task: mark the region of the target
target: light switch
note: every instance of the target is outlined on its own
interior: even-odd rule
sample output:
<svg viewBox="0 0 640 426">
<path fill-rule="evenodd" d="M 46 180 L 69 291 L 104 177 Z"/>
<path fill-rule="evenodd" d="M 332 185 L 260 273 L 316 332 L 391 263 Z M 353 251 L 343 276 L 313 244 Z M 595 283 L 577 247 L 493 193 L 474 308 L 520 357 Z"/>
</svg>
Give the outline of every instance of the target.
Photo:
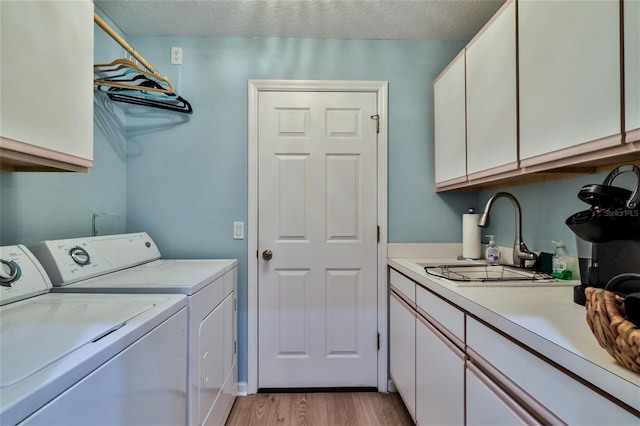
<svg viewBox="0 0 640 426">
<path fill-rule="evenodd" d="M 234 222 L 233 235 L 233 239 L 244 239 L 244 222 Z"/>
</svg>

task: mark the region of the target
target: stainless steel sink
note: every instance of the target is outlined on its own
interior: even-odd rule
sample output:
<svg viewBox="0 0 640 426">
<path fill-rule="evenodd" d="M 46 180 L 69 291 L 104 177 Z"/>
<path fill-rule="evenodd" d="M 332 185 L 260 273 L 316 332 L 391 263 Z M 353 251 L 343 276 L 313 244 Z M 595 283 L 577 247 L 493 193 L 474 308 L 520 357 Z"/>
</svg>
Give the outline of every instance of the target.
<svg viewBox="0 0 640 426">
<path fill-rule="evenodd" d="M 453 285 L 460 286 L 503 286 L 573 285 L 570 281 L 557 281 L 550 275 L 540 272 L 518 267 L 506 265 L 469 264 L 465 265 L 458 264 L 442 265 L 434 266 L 430 264 L 423 264 L 419 263 L 429 275 L 449 280 Z"/>
</svg>

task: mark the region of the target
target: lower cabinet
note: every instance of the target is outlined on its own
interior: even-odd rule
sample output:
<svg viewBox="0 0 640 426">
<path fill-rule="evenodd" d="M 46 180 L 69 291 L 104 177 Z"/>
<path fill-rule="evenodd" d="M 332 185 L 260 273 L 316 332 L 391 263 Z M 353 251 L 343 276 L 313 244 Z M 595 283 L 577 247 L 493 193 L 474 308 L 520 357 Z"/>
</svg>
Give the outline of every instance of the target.
<svg viewBox="0 0 640 426">
<path fill-rule="evenodd" d="M 390 375 L 414 421 L 419 425 L 464 425 L 464 373 L 466 356 L 464 352 L 464 313 L 460 310 L 404 276 L 394 272 L 390 273 L 391 282 L 390 313 Z"/>
<path fill-rule="evenodd" d="M 416 354 L 415 350 L 416 338 L 415 330 L 416 318 L 414 309 L 394 291 L 392 291 L 390 301 L 390 375 L 404 402 L 406 407 L 414 420 L 416 420 Z"/>
<path fill-rule="evenodd" d="M 390 300 L 390 375 L 414 421 L 419 425 L 516 425 L 557 424 L 640 425 L 639 420 L 635 413 L 583 381 L 554 366 L 543 357 L 522 346 L 419 284 L 394 270 L 390 270 L 391 295 Z"/>
<path fill-rule="evenodd" d="M 521 424 L 523 421 L 503 422 L 486 416 L 493 415 L 491 408 L 485 400 L 486 396 L 478 396 L 477 387 L 478 369 L 472 368 L 477 365 L 486 375 L 485 383 L 509 396 L 501 401 L 517 400 L 520 408 L 543 424 L 548 424 L 639 425 L 639 419 L 632 413 L 619 406 L 598 392 L 555 367 L 551 364 L 483 324 L 467 316 L 467 353 L 469 357 L 467 375 L 467 424 Z M 506 405 L 512 408 L 516 405 Z"/>
<path fill-rule="evenodd" d="M 470 426 L 481 425 L 520 425 L 524 424 L 531 425 L 541 424 L 537 419 L 532 416 L 517 402 L 499 387 L 487 376 L 480 370 L 471 363 L 468 363 L 466 373 L 466 424 Z"/>
<path fill-rule="evenodd" d="M 416 323 L 416 423 L 420 425 L 464 425 L 464 377 L 465 353 L 445 337 L 425 318 L 418 313 Z"/>
</svg>

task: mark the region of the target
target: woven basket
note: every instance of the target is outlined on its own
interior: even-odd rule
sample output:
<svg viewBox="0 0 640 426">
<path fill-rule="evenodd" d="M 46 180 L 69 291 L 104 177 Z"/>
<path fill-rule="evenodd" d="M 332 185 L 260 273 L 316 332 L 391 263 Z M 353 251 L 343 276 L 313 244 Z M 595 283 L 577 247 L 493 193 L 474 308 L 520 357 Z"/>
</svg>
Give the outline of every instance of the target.
<svg viewBox="0 0 640 426">
<path fill-rule="evenodd" d="M 626 319 L 623 298 L 610 291 L 599 288 L 587 287 L 585 291 L 586 297 L 587 322 L 597 340 L 602 347 L 621 364 L 632 371 L 640 373 L 640 329 L 636 328 L 634 324 Z"/>
</svg>

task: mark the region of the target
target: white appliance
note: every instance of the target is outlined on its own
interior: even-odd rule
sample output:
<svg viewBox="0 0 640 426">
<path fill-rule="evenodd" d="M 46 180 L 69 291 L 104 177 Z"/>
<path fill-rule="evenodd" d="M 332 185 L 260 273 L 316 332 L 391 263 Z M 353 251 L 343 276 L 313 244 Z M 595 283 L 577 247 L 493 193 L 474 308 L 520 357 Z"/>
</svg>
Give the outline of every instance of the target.
<svg viewBox="0 0 640 426">
<path fill-rule="evenodd" d="M 31 248 L 50 276 L 54 286 L 52 292 L 71 293 L 177 293 L 186 295 L 188 299 L 188 365 L 187 392 L 188 408 L 185 420 L 188 425 L 224 425 L 235 399 L 237 382 L 236 311 L 237 277 L 237 259 L 175 260 L 160 259 L 160 251 L 147 233 L 136 233 L 40 242 Z"/>
<path fill-rule="evenodd" d="M 50 294 L 51 283 L 43 268 L 29 250 L 21 245 L 0 247 L 0 425 L 137 424 L 142 425 L 180 424 L 186 414 L 186 352 L 187 298 L 182 295 L 132 295 Z"/>
</svg>

